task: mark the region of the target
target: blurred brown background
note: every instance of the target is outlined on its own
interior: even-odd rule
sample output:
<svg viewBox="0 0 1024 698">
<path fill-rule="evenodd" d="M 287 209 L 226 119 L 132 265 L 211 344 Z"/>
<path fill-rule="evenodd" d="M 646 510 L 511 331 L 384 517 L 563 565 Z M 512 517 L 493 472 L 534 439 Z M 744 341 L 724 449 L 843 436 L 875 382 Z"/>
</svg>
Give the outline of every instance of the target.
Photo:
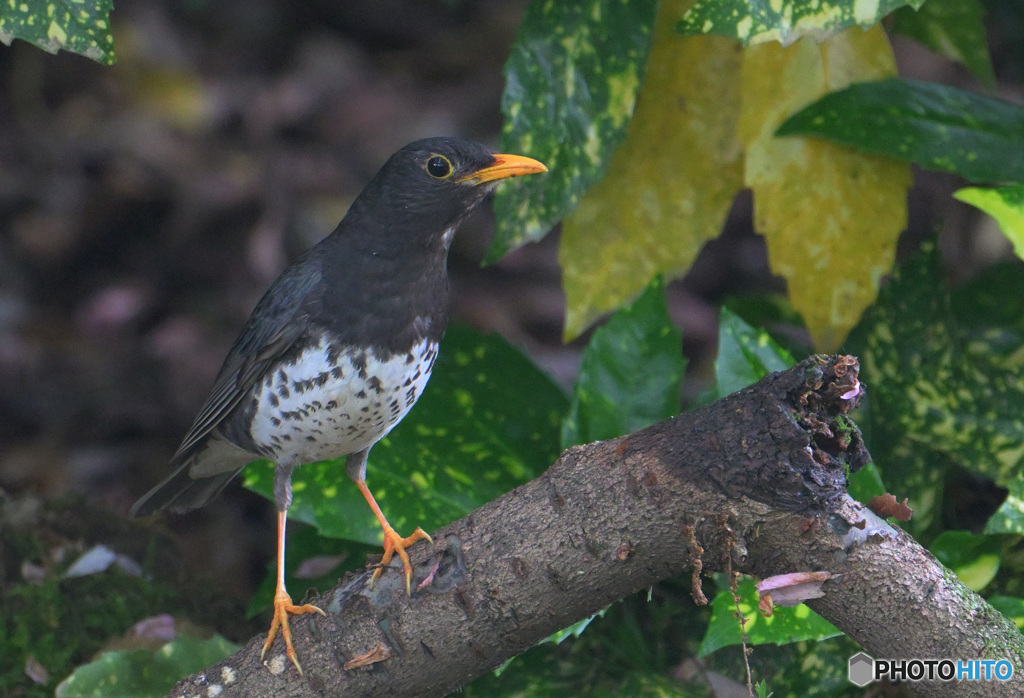
<svg viewBox="0 0 1024 698">
<path fill-rule="evenodd" d="M 527 0 L 371 0 L 346 2 L 262 0 L 125 0 L 113 12 L 118 64 L 108 68 L 66 52 L 54 57 L 21 42 L 0 49 L 0 489 L 5 497 L 80 495 L 119 516 L 164 474 L 166 463 L 204 398 L 219 364 L 261 293 L 290 259 L 331 230 L 362 186 L 395 149 L 416 138 L 451 133 L 498 146 L 503 63 L 523 15 Z M 542 243 L 525 247 L 491 268 L 479 267 L 493 228 L 488 206 L 459 231 L 451 261 L 456 319 L 502 335 L 528 352 L 564 386 L 571 386 L 582 343 L 561 344 L 563 299 L 556 260 L 557 230 Z M 715 347 L 717 303 L 730 294 L 785 289 L 768 271 L 762 241 L 750 231 L 750 199 L 742 195 L 721 238 L 709 244 L 691 273 L 668 290 L 674 319 L 682 327 L 690 363 L 687 393 L 706 387 Z M 171 520 L 196 566 L 239 600 L 247 599 L 272 555 L 271 506 L 235 485 L 208 508 Z M 919 173 L 911 198 L 911 226 L 900 245 L 903 253 L 937 230 L 954 280 L 1008 253 L 1009 246 L 988 219 L 948 197 L 961 184 L 951 177 Z M 1021 101 L 1024 60 L 1007 27 L 1024 16 L 1020 3 L 992 3 L 991 33 L 1000 95 Z M 904 75 L 980 89 L 961 68 L 899 37 L 894 40 Z"/>
</svg>

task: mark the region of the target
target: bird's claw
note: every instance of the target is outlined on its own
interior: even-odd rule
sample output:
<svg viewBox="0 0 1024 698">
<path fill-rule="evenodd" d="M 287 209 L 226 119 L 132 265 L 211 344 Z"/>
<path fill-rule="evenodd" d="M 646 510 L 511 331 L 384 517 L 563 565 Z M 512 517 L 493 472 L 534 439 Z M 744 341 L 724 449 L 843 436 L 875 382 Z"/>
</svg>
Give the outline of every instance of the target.
<svg viewBox="0 0 1024 698">
<path fill-rule="evenodd" d="M 384 529 L 384 553 L 379 566 L 374 571 L 370 581 L 370 589 L 372 590 L 375 582 L 382 574 L 385 568 L 390 562 L 396 552 L 403 563 L 407 594 L 411 596 L 412 567 L 406 549 L 418 540 L 424 540 L 433 545 L 432 538 L 419 526 L 410 536 L 403 538 L 389 526 Z"/>
<path fill-rule="evenodd" d="M 303 672 L 293 645 L 288 616 L 315 613 L 326 615 L 322 609 L 311 604 L 306 604 L 299 606 L 294 605 L 290 596 L 284 588 L 278 588 L 274 601 L 274 614 L 271 626 L 261 652 L 260 658 L 262 662 L 266 653 L 271 647 L 279 629 L 285 641 L 286 649 L 286 655 L 302 676 Z"/>
</svg>

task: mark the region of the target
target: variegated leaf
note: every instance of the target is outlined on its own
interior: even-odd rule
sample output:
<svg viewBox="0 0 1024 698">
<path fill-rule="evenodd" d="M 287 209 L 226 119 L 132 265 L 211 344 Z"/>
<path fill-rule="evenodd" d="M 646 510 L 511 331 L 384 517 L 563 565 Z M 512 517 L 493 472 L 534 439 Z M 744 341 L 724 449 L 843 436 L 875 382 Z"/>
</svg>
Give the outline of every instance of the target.
<svg viewBox="0 0 1024 698">
<path fill-rule="evenodd" d="M 497 231 L 486 261 L 495 261 L 519 245 L 542 237 L 567 213 L 572 210 L 585 191 L 602 176 L 612 153 L 625 136 L 640 85 L 650 43 L 656 4 L 653 0 L 586 0 L 570 2 L 536 0 L 529 7 L 505 67 L 506 87 L 501 103 L 505 119 L 500 150 L 541 159 L 550 169 L 544 177 L 526 178 L 504 185 L 495 195 Z"/>
</svg>

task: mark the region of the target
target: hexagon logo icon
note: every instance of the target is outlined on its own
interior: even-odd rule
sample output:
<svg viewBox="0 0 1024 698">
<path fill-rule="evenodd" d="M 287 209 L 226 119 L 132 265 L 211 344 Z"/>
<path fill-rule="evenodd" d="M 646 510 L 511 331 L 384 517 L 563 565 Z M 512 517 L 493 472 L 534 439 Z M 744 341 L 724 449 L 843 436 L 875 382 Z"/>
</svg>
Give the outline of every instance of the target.
<svg viewBox="0 0 1024 698">
<path fill-rule="evenodd" d="M 849 661 L 848 676 L 850 681 L 859 687 L 863 687 L 873 681 L 874 665 L 874 659 L 862 651 L 850 657 Z"/>
</svg>

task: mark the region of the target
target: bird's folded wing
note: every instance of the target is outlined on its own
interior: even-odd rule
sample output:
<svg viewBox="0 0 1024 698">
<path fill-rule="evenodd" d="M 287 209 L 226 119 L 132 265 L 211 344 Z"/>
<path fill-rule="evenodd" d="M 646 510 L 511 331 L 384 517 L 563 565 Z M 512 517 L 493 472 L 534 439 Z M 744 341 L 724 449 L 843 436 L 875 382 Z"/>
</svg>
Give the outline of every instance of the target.
<svg viewBox="0 0 1024 698">
<path fill-rule="evenodd" d="M 276 360 L 286 353 L 308 328 L 310 308 L 308 300 L 310 295 L 322 282 L 322 275 L 314 259 L 310 259 L 308 264 L 291 266 L 271 287 L 257 305 L 248 323 L 234 344 L 218 374 L 211 392 L 171 461 L 172 466 L 185 462 L 206 437 L 223 422 Z"/>
</svg>

